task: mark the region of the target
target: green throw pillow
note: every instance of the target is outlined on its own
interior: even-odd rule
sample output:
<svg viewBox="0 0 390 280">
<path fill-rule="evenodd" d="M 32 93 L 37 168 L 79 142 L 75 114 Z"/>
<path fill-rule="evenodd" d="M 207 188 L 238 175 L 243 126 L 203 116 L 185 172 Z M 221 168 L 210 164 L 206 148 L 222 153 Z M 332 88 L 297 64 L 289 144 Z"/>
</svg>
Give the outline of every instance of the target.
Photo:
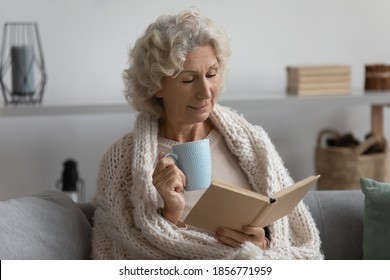
<svg viewBox="0 0 390 280">
<path fill-rule="evenodd" d="M 390 184 L 378 182 L 374 180 L 366 178 L 361 178 L 360 182 L 361 188 L 365 196 L 363 246 L 363 259 L 390 259 Z"/>
</svg>

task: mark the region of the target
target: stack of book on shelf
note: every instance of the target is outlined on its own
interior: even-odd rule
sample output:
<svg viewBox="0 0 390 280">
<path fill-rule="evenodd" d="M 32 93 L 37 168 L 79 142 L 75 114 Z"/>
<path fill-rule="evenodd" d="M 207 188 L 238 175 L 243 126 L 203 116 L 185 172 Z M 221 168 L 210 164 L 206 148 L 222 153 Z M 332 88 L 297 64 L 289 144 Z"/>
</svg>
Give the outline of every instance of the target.
<svg viewBox="0 0 390 280">
<path fill-rule="evenodd" d="M 351 89 L 351 71 L 350 66 L 344 65 L 313 65 L 309 66 L 287 66 L 287 76 L 288 80 L 287 91 L 288 95 L 310 96 L 331 95 L 346 95 L 350 93 Z"/>
</svg>

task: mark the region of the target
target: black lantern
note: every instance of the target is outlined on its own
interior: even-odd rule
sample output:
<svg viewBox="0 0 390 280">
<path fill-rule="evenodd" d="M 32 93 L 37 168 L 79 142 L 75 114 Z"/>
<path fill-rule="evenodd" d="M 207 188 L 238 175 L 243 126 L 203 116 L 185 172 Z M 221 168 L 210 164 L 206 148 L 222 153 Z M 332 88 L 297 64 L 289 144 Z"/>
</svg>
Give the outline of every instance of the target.
<svg viewBox="0 0 390 280">
<path fill-rule="evenodd" d="M 5 103 L 5 105 L 9 104 L 30 103 L 41 103 L 45 86 L 47 79 L 43 54 L 39 32 L 37 23 L 29 22 L 8 22 L 4 24 L 2 44 L 0 56 L 0 81 Z"/>
</svg>

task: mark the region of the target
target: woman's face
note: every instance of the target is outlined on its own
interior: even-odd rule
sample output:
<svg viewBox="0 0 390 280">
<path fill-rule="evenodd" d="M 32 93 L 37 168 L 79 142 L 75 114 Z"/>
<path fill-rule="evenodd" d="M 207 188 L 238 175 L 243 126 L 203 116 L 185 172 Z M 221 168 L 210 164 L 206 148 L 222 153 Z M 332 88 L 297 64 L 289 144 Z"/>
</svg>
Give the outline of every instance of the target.
<svg viewBox="0 0 390 280">
<path fill-rule="evenodd" d="M 221 87 L 221 83 L 220 68 L 213 47 L 209 46 L 202 46 L 189 53 L 183 66 L 183 71 L 176 77 L 164 77 L 162 81 L 163 88 L 155 95 L 162 97 L 164 106 L 165 116 L 165 125 L 173 125 L 179 128 L 188 125 L 192 125 L 207 120 L 215 103 Z"/>
</svg>

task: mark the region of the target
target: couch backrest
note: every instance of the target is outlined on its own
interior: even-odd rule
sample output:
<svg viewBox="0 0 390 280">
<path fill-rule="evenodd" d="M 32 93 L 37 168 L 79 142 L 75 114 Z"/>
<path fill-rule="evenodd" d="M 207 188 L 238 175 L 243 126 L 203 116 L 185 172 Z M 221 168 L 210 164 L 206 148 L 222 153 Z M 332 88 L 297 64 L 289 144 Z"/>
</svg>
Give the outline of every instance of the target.
<svg viewBox="0 0 390 280">
<path fill-rule="evenodd" d="M 55 259 L 61 260 L 76 259 L 89 259 L 90 255 L 90 247 L 91 227 L 84 214 L 70 198 L 62 192 L 53 190 L 41 193 L 31 196 L 19 197 L 0 202 L 0 259 L 23 259 L 25 260 L 36 259 L 50 260 Z"/>
<path fill-rule="evenodd" d="M 29 197 L 22 197 L 0 202 L 0 212 L 7 214 L 0 217 L 0 259 L 81 259 L 89 257 L 90 234 L 94 210 L 92 203 L 78 203 L 79 208 L 65 195 L 57 191 L 51 191 Z M 321 247 L 326 259 L 362 259 L 363 222 L 364 214 L 364 196 L 361 190 L 342 190 L 338 191 L 310 191 L 303 200 L 310 210 L 319 230 L 322 243 Z"/>
<path fill-rule="evenodd" d="M 364 204 L 364 196 L 361 190 L 334 190 L 330 191 L 311 191 L 305 196 L 304 201 L 310 210 L 319 230 L 322 243 L 321 247 L 326 259 L 362 259 L 363 222 Z M 91 203 L 82 203 L 78 205 L 82 209 L 91 225 L 94 221 L 92 220 L 94 209 Z"/>
<path fill-rule="evenodd" d="M 322 249 L 326 259 L 362 259 L 363 254 L 362 250 L 363 232 L 364 198 L 364 193 L 360 190 L 334 190 L 330 191 L 311 191 L 305 196 L 304 201 L 309 208 L 320 232 L 322 244 Z"/>
</svg>

